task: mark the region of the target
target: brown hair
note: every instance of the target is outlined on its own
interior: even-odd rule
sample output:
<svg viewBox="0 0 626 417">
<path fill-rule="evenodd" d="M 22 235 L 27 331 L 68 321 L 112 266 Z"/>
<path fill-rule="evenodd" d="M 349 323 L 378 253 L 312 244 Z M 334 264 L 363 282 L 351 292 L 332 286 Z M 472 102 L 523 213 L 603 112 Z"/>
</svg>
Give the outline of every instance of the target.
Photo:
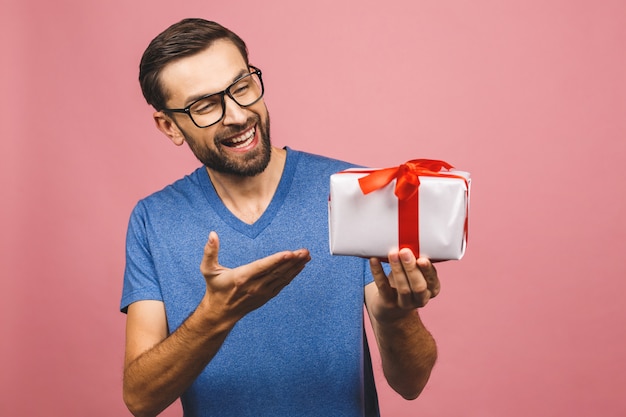
<svg viewBox="0 0 626 417">
<path fill-rule="evenodd" d="M 218 23 L 196 18 L 189 18 L 174 24 L 154 38 L 144 52 L 140 62 L 139 80 L 144 97 L 148 103 L 158 110 L 165 108 L 166 95 L 160 82 L 160 73 L 167 64 L 175 60 L 193 55 L 209 47 L 215 40 L 226 39 L 232 42 L 239 50 L 248 66 L 248 52 L 244 41 L 236 34 Z"/>
</svg>

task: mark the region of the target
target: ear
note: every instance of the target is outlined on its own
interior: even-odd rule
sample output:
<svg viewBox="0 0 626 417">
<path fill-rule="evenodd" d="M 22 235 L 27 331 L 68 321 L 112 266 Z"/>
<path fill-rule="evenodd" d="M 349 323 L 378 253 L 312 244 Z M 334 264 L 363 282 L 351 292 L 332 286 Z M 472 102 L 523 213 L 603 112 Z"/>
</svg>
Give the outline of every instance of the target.
<svg viewBox="0 0 626 417">
<path fill-rule="evenodd" d="M 153 113 L 153 118 L 155 122 L 157 128 L 171 140 L 175 145 L 180 146 L 184 143 L 185 139 L 184 136 L 176 124 L 168 115 L 161 111 Z"/>
</svg>

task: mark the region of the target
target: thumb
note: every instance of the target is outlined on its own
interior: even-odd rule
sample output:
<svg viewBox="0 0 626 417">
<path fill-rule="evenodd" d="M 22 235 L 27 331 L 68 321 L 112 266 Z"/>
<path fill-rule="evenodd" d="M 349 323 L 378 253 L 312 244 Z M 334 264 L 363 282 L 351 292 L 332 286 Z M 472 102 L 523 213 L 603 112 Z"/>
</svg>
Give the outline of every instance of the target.
<svg viewBox="0 0 626 417">
<path fill-rule="evenodd" d="M 219 244 L 219 239 L 217 233 L 214 231 L 210 231 L 207 242 L 204 248 L 204 252 L 202 261 L 200 267 L 202 274 L 206 277 L 213 274 L 212 273 L 216 270 L 220 268 L 218 260 Z"/>
</svg>

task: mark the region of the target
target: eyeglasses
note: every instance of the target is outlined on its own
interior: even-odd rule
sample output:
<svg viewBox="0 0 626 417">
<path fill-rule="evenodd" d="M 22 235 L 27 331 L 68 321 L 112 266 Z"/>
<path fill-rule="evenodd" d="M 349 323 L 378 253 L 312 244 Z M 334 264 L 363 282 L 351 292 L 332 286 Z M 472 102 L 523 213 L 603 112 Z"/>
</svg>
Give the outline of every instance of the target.
<svg viewBox="0 0 626 417">
<path fill-rule="evenodd" d="M 221 92 L 210 94 L 202 97 L 196 100 L 184 109 L 170 109 L 164 108 L 163 111 L 167 112 L 187 114 L 195 125 L 199 128 L 205 128 L 215 124 L 223 119 L 225 112 L 225 96 L 228 95 L 235 103 L 241 107 L 248 107 L 256 103 L 263 97 L 264 91 L 264 87 L 260 69 L 250 66 L 251 71 L 239 78 Z"/>
</svg>

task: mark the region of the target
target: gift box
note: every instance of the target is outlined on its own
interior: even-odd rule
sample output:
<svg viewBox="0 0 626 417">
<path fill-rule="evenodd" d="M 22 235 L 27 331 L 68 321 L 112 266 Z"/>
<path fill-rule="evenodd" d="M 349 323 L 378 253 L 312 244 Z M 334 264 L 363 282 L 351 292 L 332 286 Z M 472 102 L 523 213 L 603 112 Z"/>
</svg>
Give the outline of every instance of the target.
<svg viewBox="0 0 626 417">
<path fill-rule="evenodd" d="M 331 175 L 328 207 L 329 219 L 329 241 L 331 254 L 386 258 L 390 250 L 408 247 L 418 256 L 427 257 L 434 261 L 461 259 L 464 255 L 467 242 L 470 184 L 470 173 L 453 169 L 451 165 L 442 161 L 420 159 L 410 161 L 397 167 L 380 169 L 350 169 Z"/>
</svg>

